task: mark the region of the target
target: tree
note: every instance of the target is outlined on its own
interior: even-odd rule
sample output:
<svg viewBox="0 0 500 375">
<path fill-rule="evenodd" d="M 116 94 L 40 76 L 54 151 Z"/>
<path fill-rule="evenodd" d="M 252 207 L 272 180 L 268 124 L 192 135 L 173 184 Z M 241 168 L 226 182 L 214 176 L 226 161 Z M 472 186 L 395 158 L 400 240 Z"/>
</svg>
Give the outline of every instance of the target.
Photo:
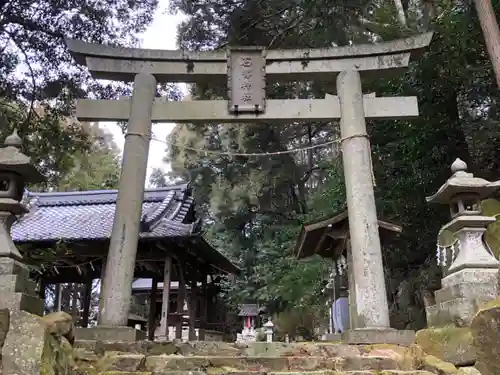
<svg viewBox="0 0 500 375">
<path fill-rule="evenodd" d="M 58 190 L 66 191 L 83 190 L 110 189 L 117 189 L 119 184 L 120 172 L 120 168 L 119 151 L 112 139 L 112 135 L 101 130 L 96 122 L 88 126 L 91 142 L 90 149 L 85 152 L 76 152 L 73 156 L 73 168 L 66 173 L 58 183 Z"/>
<path fill-rule="evenodd" d="M 159 168 L 154 168 L 150 176 L 149 181 L 149 185 L 156 188 L 164 187 L 168 185 L 166 174 Z"/>
<path fill-rule="evenodd" d="M 137 43 L 137 34 L 143 31 L 151 21 L 158 2 L 157 0 L 140 0 L 132 1 L 116 0 L 100 2 L 86 0 L 82 1 L 73 0 L 67 1 L 45 0 L 29 1 L 25 0 L 11 1 L 0 1 L 0 40 L 2 51 L 0 59 L 0 96 L 15 101 L 22 99 L 30 103 L 51 100 L 53 104 L 68 106 L 74 98 L 90 93 L 93 95 L 107 97 L 115 93 L 116 85 L 101 83 L 90 79 L 88 73 L 75 65 L 64 44 L 64 37 L 75 38 L 90 42 L 105 43 L 116 45 L 131 45 Z"/>
<path fill-rule="evenodd" d="M 497 85 L 500 86 L 500 31 L 494 10 L 491 0 L 474 0 L 475 5 L 480 22 L 488 52 L 493 68 L 496 77 Z"/>
</svg>

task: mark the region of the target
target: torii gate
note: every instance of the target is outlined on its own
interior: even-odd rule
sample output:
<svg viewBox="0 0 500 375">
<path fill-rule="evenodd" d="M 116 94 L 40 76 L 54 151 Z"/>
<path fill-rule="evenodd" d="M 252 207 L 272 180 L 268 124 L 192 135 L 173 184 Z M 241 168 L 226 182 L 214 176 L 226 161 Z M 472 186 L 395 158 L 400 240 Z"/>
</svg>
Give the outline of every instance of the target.
<svg viewBox="0 0 500 375">
<path fill-rule="evenodd" d="M 418 117 L 417 97 L 378 97 L 362 94 L 361 75 L 406 68 L 412 58 L 417 57 L 431 42 L 432 32 L 409 38 L 376 44 L 332 48 L 285 50 L 266 50 L 254 47 L 237 47 L 224 52 L 194 52 L 124 48 L 67 40 L 67 44 L 77 63 L 87 66 L 92 75 L 97 78 L 122 81 L 135 81 L 131 100 L 78 100 L 76 114 L 81 121 L 113 121 L 128 120 L 119 192 L 101 300 L 103 308 L 99 324 L 107 326 L 125 326 L 128 315 L 143 195 L 152 122 L 184 123 L 209 122 L 238 122 L 324 120 L 340 119 L 344 171 L 345 175 L 351 244 L 358 319 L 363 322 L 366 329 L 389 330 L 390 324 L 373 186 L 370 144 L 364 119 Z M 209 100 L 182 102 L 168 102 L 155 98 L 157 83 L 175 82 L 196 83 L 224 82 L 228 83 L 228 100 Z M 293 81 L 332 80 L 336 77 L 337 96 L 329 95 L 321 99 L 266 100 L 266 81 Z M 166 279 L 170 271 L 166 265 L 165 272 Z"/>
</svg>

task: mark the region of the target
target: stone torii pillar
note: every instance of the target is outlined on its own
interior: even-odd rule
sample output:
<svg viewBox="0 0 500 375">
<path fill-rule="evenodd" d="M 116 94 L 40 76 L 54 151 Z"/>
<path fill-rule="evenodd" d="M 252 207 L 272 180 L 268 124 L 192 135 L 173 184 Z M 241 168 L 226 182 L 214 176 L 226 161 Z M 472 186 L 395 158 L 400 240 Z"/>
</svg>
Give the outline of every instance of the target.
<svg viewBox="0 0 500 375">
<path fill-rule="evenodd" d="M 378 97 L 362 94 L 361 74 L 375 72 L 379 75 L 388 70 L 402 70 L 430 44 L 432 33 L 412 37 L 385 43 L 324 49 L 284 50 L 266 50 L 255 47 L 238 47 L 228 51 L 200 52 L 153 50 L 114 47 L 87 43 L 75 40 L 67 40 L 67 44 L 76 61 L 87 66 L 95 78 L 130 81 L 138 74 L 148 74 L 155 77 L 159 82 L 220 83 L 227 79 L 228 100 L 206 100 L 191 102 L 168 102 L 147 97 L 152 106 L 151 121 L 173 123 L 219 122 L 223 123 L 311 121 L 328 121 L 341 118 L 341 131 L 354 268 L 359 275 L 356 279 L 356 302 L 359 318 L 364 321 L 366 329 L 385 330 L 389 329 L 389 315 L 374 198 L 370 147 L 364 119 L 414 117 L 419 115 L 416 97 Z M 104 324 L 121 325 L 127 319 L 124 315 L 130 296 L 131 275 L 135 249 L 127 245 L 127 252 L 110 251 L 109 269 L 113 265 L 127 265 L 107 281 L 103 298 L 110 298 L 108 306 L 117 310 L 105 314 Z M 323 99 L 266 100 L 266 79 L 277 81 L 283 80 L 306 81 L 322 80 L 337 75 L 338 96 L 330 95 Z M 77 118 L 86 121 L 128 121 L 137 105 L 133 100 L 80 100 L 77 104 Z M 126 212 L 124 203 L 117 210 L 113 236 L 116 249 L 120 248 L 124 230 L 117 223 Z M 124 162 L 122 176 L 136 173 L 139 168 L 146 168 L 146 158 L 131 165 Z M 142 200 L 137 181 L 124 196 L 132 200 Z M 140 215 L 140 205 L 133 205 L 128 213 L 135 219 Z M 129 230 L 139 231 L 130 218 Z M 144 179 L 141 172 L 136 178 L 143 185 Z M 134 234 L 128 237 L 131 244 L 138 235 Z M 111 287 L 115 283 L 126 284 L 117 288 Z M 121 189 L 129 189 L 128 185 L 120 183 Z"/>
<path fill-rule="evenodd" d="M 151 135 L 151 126 L 152 108 L 155 95 L 157 82 L 154 76 L 148 73 L 138 73 L 135 77 L 130 109 L 128 125 L 125 140 L 119 188 L 115 214 L 103 285 L 102 310 L 99 316 L 99 324 L 106 326 L 126 326 L 130 307 L 131 289 L 134 273 L 144 191 L 144 184 L 146 177 L 149 146 Z"/>
</svg>

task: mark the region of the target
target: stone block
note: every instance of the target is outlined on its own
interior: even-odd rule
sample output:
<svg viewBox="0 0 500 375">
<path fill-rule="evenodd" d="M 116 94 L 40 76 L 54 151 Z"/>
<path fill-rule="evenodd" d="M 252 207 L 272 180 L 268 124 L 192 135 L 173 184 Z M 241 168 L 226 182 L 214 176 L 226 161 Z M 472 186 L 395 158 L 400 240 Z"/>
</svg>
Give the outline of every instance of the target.
<svg viewBox="0 0 500 375">
<path fill-rule="evenodd" d="M 474 316 L 481 307 L 491 300 L 490 298 L 476 298 L 472 299 L 468 298 L 458 298 L 453 300 L 441 303 L 439 306 L 440 311 L 446 312 L 448 321 L 446 324 L 451 324 L 455 325 L 459 327 L 466 327 L 470 325 Z"/>
<path fill-rule="evenodd" d="M 443 312 L 439 310 L 439 306 L 436 305 L 426 306 L 425 308 L 427 325 L 431 327 L 440 327 L 446 325 L 446 322 L 449 321 L 447 312 Z"/>
<path fill-rule="evenodd" d="M 0 257 L 0 275 L 7 275 L 12 274 L 27 278 L 29 278 L 29 270 L 25 265 L 18 261 L 11 258 L 5 257 Z"/>
<path fill-rule="evenodd" d="M 3 374 L 27 375 L 40 374 L 44 365 L 53 365 L 46 362 L 51 358 L 47 358 L 50 354 L 50 336 L 47 331 L 45 326 L 41 320 L 41 318 L 23 311 L 12 311 L 10 315 L 10 327 L 5 339 L 2 349 L 2 358 Z"/>
<path fill-rule="evenodd" d="M 498 269 L 478 269 L 464 269 L 446 276 L 442 280 L 442 288 L 444 288 L 455 285 L 463 283 L 480 284 L 495 284 L 498 273 Z"/>
<path fill-rule="evenodd" d="M 362 344 L 392 344 L 405 346 L 409 346 L 415 342 L 415 332 L 410 330 L 402 330 L 388 329 L 384 330 L 370 329 L 356 329 L 354 330 L 349 330 L 343 333 L 343 341 L 349 344 L 359 345 Z"/>
<path fill-rule="evenodd" d="M 456 366 L 469 366 L 474 364 L 476 360 L 476 354 L 471 331 L 469 327 L 458 327 L 450 326 L 441 328 L 432 328 L 421 330 L 416 333 L 416 343 L 428 354 L 455 365 Z"/>
<path fill-rule="evenodd" d="M 321 341 L 327 341 L 338 342 L 342 341 L 342 334 L 325 334 L 323 340 Z"/>
<path fill-rule="evenodd" d="M 130 327 L 118 327 L 100 326 L 89 328 L 75 328 L 75 338 L 78 340 L 90 340 L 113 341 L 133 341 L 144 340 L 146 337 L 146 332 L 138 330 L 134 328 Z"/>
<path fill-rule="evenodd" d="M 487 307 L 479 311 L 474 317 L 472 321 L 471 328 L 473 337 L 473 341 L 477 354 L 477 358 L 475 366 L 482 375 L 496 375 L 500 374 L 500 324 L 500 299 L 497 299 Z"/>
<path fill-rule="evenodd" d="M 101 370 L 114 371 L 123 371 L 130 372 L 137 371 L 143 364 L 145 360 L 145 356 L 140 354 L 122 353 L 118 353 L 116 354 L 112 354 L 107 357 L 105 361 L 101 361 Z"/>
<path fill-rule="evenodd" d="M 67 313 L 62 311 L 55 312 L 50 313 L 42 317 L 42 320 L 46 326 L 50 334 L 54 335 L 58 337 L 65 337 L 72 346 L 75 340 L 74 333 L 74 328 L 73 317 Z"/>
<path fill-rule="evenodd" d="M 0 296 L 5 296 L 6 294 L 19 293 L 27 294 L 32 295 L 36 295 L 36 283 L 32 280 L 26 277 L 16 275 L 12 274 L 0 274 Z"/>
<path fill-rule="evenodd" d="M 28 312 L 32 314 L 38 315 L 42 316 L 44 309 L 44 301 L 36 296 L 29 295 L 21 293 L 15 293 L 7 295 L 0 295 L 0 308 L 7 308 L 11 310 L 20 310 Z"/>
<path fill-rule="evenodd" d="M 473 299 L 479 297 L 494 300 L 497 295 L 497 290 L 496 283 L 491 282 L 489 283 L 474 283 L 465 282 L 445 287 L 436 291 L 435 290 L 435 295 L 436 303 L 438 304 L 449 301 L 459 298 L 466 298 Z"/>
<path fill-rule="evenodd" d="M 0 348 L 3 347 L 4 342 L 8 332 L 10 323 L 10 313 L 8 309 L 4 308 L 5 309 L 0 309 Z M 1 361 L 1 356 L 0 359 Z"/>
</svg>

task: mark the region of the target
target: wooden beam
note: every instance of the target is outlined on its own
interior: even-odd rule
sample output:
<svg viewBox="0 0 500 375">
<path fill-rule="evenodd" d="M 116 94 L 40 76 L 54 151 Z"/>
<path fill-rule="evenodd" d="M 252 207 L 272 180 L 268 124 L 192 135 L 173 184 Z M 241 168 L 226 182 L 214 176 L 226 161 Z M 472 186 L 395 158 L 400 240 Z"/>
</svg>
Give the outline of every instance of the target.
<svg viewBox="0 0 500 375">
<path fill-rule="evenodd" d="M 228 112 L 228 102 L 224 100 L 212 100 L 167 102 L 160 99 L 154 100 L 152 122 L 179 123 L 214 122 L 231 123 L 261 122 L 272 121 L 276 122 L 323 121 L 341 118 L 340 103 L 337 96 L 329 95 L 324 99 L 283 99 L 267 100 L 266 111 L 261 114 L 249 114 L 233 115 Z M 418 117 L 418 105 L 416 97 L 384 97 L 374 98 L 370 96 L 364 96 L 364 102 L 365 118 L 386 119 Z M 114 100 L 89 100 L 85 99 L 77 101 L 76 116 L 81 121 L 124 121 L 128 120 L 130 109 L 130 99 Z"/>
</svg>

